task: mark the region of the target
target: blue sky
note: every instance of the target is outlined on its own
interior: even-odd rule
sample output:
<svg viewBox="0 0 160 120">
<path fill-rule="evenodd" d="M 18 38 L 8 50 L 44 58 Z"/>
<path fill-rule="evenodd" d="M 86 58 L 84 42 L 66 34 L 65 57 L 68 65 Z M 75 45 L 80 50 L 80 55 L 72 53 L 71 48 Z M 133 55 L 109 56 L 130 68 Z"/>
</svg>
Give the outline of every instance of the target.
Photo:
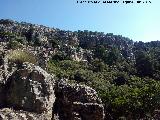
<svg viewBox="0 0 160 120">
<path fill-rule="evenodd" d="M 121 2 L 124 0 L 118 0 L 121 1 L 117 4 L 89 4 L 85 3 L 83 4 L 77 3 L 77 0 L 1 0 L 0 7 L 0 19 L 12 19 L 18 21 L 23 21 L 38 24 L 42 24 L 51 27 L 59 28 L 65 30 L 69 30 L 73 31 L 80 30 L 86 30 L 97 31 L 107 33 L 113 33 L 118 35 L 122 35 L 130 38 L 135 41 L 151 41 L 160 40 L 160 13 L 159 15 L 160 7 L 160 0 L 149 0 L 153 3 L 145 3 L 137 4 L 135 0 L 133 4 L 125 4 Z M 104 0 L 98 0 L 102 2 Z"/>
</svg>

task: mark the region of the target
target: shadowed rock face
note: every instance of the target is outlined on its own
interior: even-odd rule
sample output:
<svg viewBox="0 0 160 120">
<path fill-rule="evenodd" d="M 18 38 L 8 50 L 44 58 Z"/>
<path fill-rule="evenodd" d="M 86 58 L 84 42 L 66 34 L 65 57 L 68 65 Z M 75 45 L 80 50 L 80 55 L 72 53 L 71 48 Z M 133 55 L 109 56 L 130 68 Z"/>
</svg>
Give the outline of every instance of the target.
<svg viewBox="0 0 160 120">
<path fill-rule="evenodd" d="M 52 120 L 104 120 L 104 109 L 101 100 L 99 99 L 95 90 L 89 87 L 76 84 L 70 84 L 65 80 L 59 80 L 55 81 L 54 77 L 49 74 L 41 68 L 32 64 L 28 63 L 24 63 L 20 68 L 18 68 L 12 73 L 7 78 L 6 82 L 0 84 L 0 120 Z"/>
<path fill-rule="evenodd" d="M 25 64 L 23 68 L 19 69 L 12 74 L 8 79 L 6 85 L 6 91 L 7 89 L 6 96 L 6 102 L 8 106 L 8 107 L 12 107 L 15 109 L 21 109 L 27 111 L 38 113 L 46 113 L 50 119 L 52 116 L 52 110 L 53 104 L 55 100 L 54 89 L 54 81 L 53 77 L 39 67 L 31 64 Z"/>
<path fill-rule="evenodd" d="M 104 118 L 104 111 L 102 103 L 100 99 L 99 99 L 95 90 L 89 87 L 81 85 L 75 84 L 71 85 L 69 84 L 63 80 L 57 84 L 56 91 L 55 93 L 57 97 L 54 108 L 54 112 L 59 114 L 60 119 L 65 120 L 103 120 Z"/>
<path fill-rule="evenodd" d="M 0 108 L 4 107 L 5 99 L 4 84 L 2 83 L 0 83 Z"/>
</svg>

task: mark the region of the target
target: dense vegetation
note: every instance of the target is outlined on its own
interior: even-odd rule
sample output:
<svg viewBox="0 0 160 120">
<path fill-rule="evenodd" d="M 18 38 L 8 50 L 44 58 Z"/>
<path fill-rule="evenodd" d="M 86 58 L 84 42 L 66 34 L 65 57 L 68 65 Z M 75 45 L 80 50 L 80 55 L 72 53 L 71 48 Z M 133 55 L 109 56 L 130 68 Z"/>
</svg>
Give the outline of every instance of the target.
<svg viewBox="0 0 160 120">
<path fill-rule="evenodd" d="M 55 74 L 61 78 L 68 78 L 72 82 L 76 82 L 88 85 L 94 88 L 98 93 L 102 100 L 105 105 L 106 111 L 106 119 L 121 119 L 119 118 L 136 119 L 144 118 L 148 119 L 152 117 L 155 110 L 160 108 L 160 93 L 159 95 L 160 88 L 160 54 L 160 42 L 156 41 L 147 43 L 139 42 L 135 42 L 135 43 L 127 38 L 120 36 L 109 34 L 109 39 L 99 37 L 95 34 L 95 38 L 91 37 L 94 33 L 85 32 L 81 32 L 77 34 L 80 41 L 79 47 L 93 51 L 93 56 L 88 56 L 87 64 L 84 62 L 78 62 L 67 59 L 69 58 L 64 58 L 62 54 L 58 57 L 64 59 L 58 59 L 54 56 L 48 65 L 49 71 Z"/>
<path fill-rule="evenodd" d="M 55 28 L 55 32 L 44 32 L 40 33 L 36 30 L 34 25 L 29 24 L 30 27 L 24 32 L 16 32 L 14 29 L 14 32 L 10 33 L 2 31 L 0 33 L 1 38 L 7 38 L 9 48 L 18 48 L 22 45 L 28 45 L 36 47 L 41 46 L 45 48 L 50 48 L 56 51 L 51 57 L 48 63 L 47 70 L 51 73 L 55 74 L 59 78 L 68 78 L 70 83 L 74 82 L 87 85 L 93 87 L 97 91 L 99 95 L 102 100 L 105 107 L 106 119 L 137 119 L 144 118 L 149 119 L 153 117 L 155 110 L 159 110 L 160 106 L 160 41 L 154 41 L 145 43 L 140 41 L 141 42 L 134 42 L 128 38 L 118 35 L 113 35 L 112 33 L 106 34 L 100 32 L 82 31 L 77 31 L 73 32 L 69 31 L 63 31 Z M 84 60 L 77 60 L 73 59 L 72 55 L 76 53 L 80 54 L 83 53 Z M 21 31 L 19 29 L 20 25 L 22 26 L 27 25 L 27 23 L 23 24 L 15 23 L 18 24 L 17 31 Z M 47 43 L 42 40 L 42 36 L 47 37 Z M 7 24 L 12 25 L 12 21 L 11 23 L 4 23 Z"/>
</svg>

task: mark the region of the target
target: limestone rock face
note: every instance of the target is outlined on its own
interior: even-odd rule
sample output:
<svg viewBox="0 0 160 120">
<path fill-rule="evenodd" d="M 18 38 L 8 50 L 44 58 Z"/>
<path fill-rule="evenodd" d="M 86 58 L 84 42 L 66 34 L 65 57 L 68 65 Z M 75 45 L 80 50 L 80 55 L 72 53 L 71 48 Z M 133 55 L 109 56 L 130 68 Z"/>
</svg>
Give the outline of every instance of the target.
<svg viewBox="0 0 160 120">
<path fill-rule="evenodd" d="M 104 120 L 104 109 L 102 103 L 97 94 L 95 90 L 87 86 L 76 84 L 71 84 L 64 80 L 59 80 L 55 81 L 55 77 L 49 74 L 41 68 L 30 63 L 24 63 L 23 65 L 18 67 L 6 77 L 5 82 L 0 82 L 0 120 Z"/>
<path fill-rule="evenodd" d="M 32 113 L 24 111 L 20 110 L 22 111 L 18 111 L 12 110 L 8 108 L 4 108 L 0 110 L 0 120 L 49 120 L 42 114 L 41 116 L 40 114 Z"/>
<path fill-rule="evenodd" d="M 96 91 L 89 87 L 81 85 L 76 84 L 72 85 L 62 80 L 57 85 L 56 89 L 56 93 L 55 93 L 57 97 L 55 104 L 54 109 L 55 114 L 59 114 L 59 118 L 62 120 L 103 120 L 104 118 L 104 109 L 101 101 L 98 97 Z"/>
<path fill-rule="evenodd" d="M 45 116 L 49 119 L 51 119 L 52 115 L 52 111 L 53 103 L 55 102 L 54 87 L 54 82 L 55 82 L 52 76 L 50 75 L 45 71 L 39 67 L 32 64 L 24 64 L 22 68 L 15 71 L 8 79 L 6 85 L 6 102 L 8 106 L 8 107 L 12 107 L 17 110 L 18 109 L 32 112 L 39 113 L 44 113 L 48 116 Z"/>
</svg>

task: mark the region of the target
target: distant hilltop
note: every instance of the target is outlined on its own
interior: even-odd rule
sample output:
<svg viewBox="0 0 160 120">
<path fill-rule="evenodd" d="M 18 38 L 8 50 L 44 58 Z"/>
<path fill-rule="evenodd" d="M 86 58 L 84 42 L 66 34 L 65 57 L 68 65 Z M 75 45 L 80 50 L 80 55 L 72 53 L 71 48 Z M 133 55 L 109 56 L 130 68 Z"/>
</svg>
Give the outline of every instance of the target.
<svg viewBox="0 0 160 120">
<path fill-rule="evenodd" d="M 89 56 L 94 56 L 94 52 L 96 48 L 101 47 L 107 51 L 110 51 L 115 48 L 119 51 L 121 56 L 128 59 L 133 61 L 135 57 L 134 55 L 135 49 L 139 49 L 139 46 L 140 48 L 146 50 L 144 51 L 149 50 L 148 47 L 159 47 L 160 45 L 160 41 L 155 41 L 144 43 L 140 41 L 141 42 L 135 42 L 132 40 L 128 38 L 121 35 L 114 35 L 113 33 L 109 33 L 105 34 L 102 32 L 94 32 L 86 30 L 82 31 L 80 30 L 72 32 L 73 31 L 67 31 L 48 27 L 41 25 L 37 25 L 29 23 L 23 22 L 20 23 L 9 19 L 1 19 L 0 22 L 0 41 L 3 42 L 16 41 L 21 42 L 21 44 L 29 45 L 32 46 L 43 47 L 43 49 L 48 49 L 56 51 L 66 51 L 70 52 L 65 54 L 72 58 L 72 59 L 79 60 L 86 60 L 88 55 Z"/>
</svg>

